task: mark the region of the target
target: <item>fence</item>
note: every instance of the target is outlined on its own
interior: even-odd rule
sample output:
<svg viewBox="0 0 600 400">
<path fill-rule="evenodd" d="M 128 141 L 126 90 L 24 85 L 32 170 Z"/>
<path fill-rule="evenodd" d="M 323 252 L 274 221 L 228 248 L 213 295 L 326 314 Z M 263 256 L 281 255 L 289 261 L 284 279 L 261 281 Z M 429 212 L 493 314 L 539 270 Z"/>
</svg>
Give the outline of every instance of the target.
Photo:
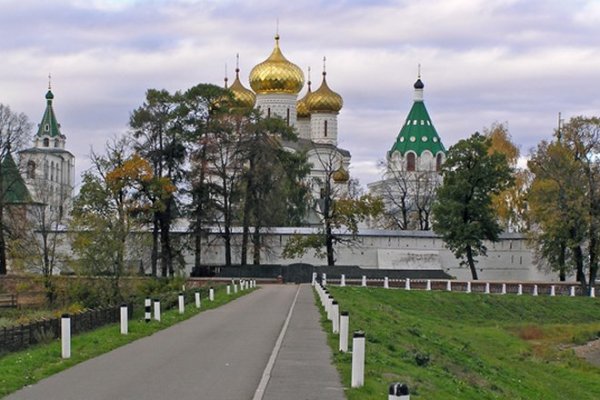
<svg viewBox="0 0 600 400">
<path fill-rule="evenodd" d="M 4 353 L 21 350 L 34 344 L 51 341 L 60 337 L 60 318 L 39 320 L 28 324 L 0 329 L 0 353 Z M 89 310 L 71 316 L 71 330 L 72 334 L 80 333 L 98 328 L 107 324 L 118 322 L 120 319 L 120 307 L 108 307 Z M 129 318 L 133 313 L 133 307 L 129 304 Z"/>
</svg>

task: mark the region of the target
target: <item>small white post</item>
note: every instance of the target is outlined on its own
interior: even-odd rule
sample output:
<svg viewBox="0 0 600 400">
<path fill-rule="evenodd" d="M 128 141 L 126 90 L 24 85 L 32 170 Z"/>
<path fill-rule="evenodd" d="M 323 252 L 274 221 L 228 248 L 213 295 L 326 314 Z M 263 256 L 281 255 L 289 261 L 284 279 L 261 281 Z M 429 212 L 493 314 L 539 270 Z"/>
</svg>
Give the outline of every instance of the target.
<svg viewBox="0 0 600 400">
<path fill-rule="evenodd" d="M 506 283 L 503 283 L 502 285 L 502 289 L 501 294 L 504 295 L 507 293 L 507 287 Z"/>
<path fill-rule="evenodd" d="M 151 321 L 151 317 L 152 309 L 151 311 L 152 303 L 152 302 L 150 298 L 148 297 L 146 298 L 145 299 L 145 322 L 149 322 Z"/>
<path fill-rule="evenodd" d="M 71 357 L 71 320 L 69 314 L 63 314 L 61 318 L 61 342 L 62 358 L 66 359 Z"/>
<path fill-rule="evenodd" d="M 490 294 L 490 283 L 488 282 L 486 282 L 485 289 L 485 294 Z"/>
<path fill-rule="evenodd" d="M 231 294 L 231 287 L 232 286 L 228 285 L 226 287 L 226 294 L 229 295 Z"/>
<path fill-rule="evenodd" d="M 448 291 L 452 291 L 452 283 L 449 279 L 447 282 L 446 289 Z"/>
<path fill-rule="evenodd" d="M 409 390 L 406 384 L 398 383 L 394 383 L 390 385 L 388 393 L 388 400 L 410 400 Z"/>
<path fill-rule="evenodd" d="M 352 359 L 351 382 L 351 388 L 358 388 L 364 386 L 364 374 L 365 352 L 365 333 L 361 331 L 356 331 L 353 335 Z"/>
<path fill-rule="evenodd" d="M 332 303 L 332 333 L 337 334 L 335 333 L 339 333 L 339 320 L 340 322 L 339 315 L 339 305 L 338 303 L 335 299 Z"/>
<path fill-rule="evenodd" d="M 340 283 L 341 288 L 346 286 L 345 274 L 341 274 Z"/>
<path fill-rule="evenodd" d="M 534 284 L 533 291 L 532 295 L 534 296 L 538 296 L 538 288 L 537 283 L 535 286 Z"/>
<path fill-rule="evenodd" d="M 571 286 L 570 289 L 570 297 L 575 297 L 575 286 Z"/>
<path fill-rule="evenodd" d="M 518 290 L 517 295 L 522 295 L 523 293 L 523 288 L 522 284 L 518 284 Z"/>
<path fill-rule="evenodd" d="M 471 293 L 471 282 L 469 281 L 468 280 L 467 285 L 466 293 Z"/>
<path fill-rule="evenodd" d="M 312 273 L 311 285 L 313 286 L 317 285 L 316 284 L 317 273 L 315 272 Z"/>
<path fill-rule="evenodd" d="M 334 300 L 332 295 L 328 295 L 327 299 L 326 308 L 327 314 L 327 318 L 330 322 L 332 319 L 332 310 L 333 302 Z"/>
<path fill-rule="evenodd" d="M 238 286 L 235 282 L 233 285 L 233 292 L 235 295 L 238 291 Z"/>
<path fill-rule="evenodd" d="M 155 299 L 154 302 L 154 318 L 155 320 L 160 322 L 161 320 L 161 314 L 160 301 L 159 299 Z"/>
<path fill-rule="evenodd" d="M 200 293 L 201 292 L 197 291 L 195 293 L 195 304 L 198 309 L 201 307 Z"/>
<path fill-rule="evenodd" d="M 389 289 L 389 280 L 387 276 L 385 278 L 384 276 L 384 281 L 383 286 L 385 289 Z"/>
<path fill-rule="evenodd" d="M 339 345 L 339 351 L 344 353 L 348 352 L 348 341 L 349 319 L 349 313 L 346 311 L 342 311 L 340 314 L 340 327 L 339 332 L 340 330 Z"/>
<path fill-rule="evenodd" d="M 327 275 L 326 273 L 322 273 L 322 285 L 325 286 L 327 285 Z"/>
<path fill-rule="evenodd" d="M 426 289 L 427 291 L 431 291 L 432 290 L 431 285 L 431 281 L 429 278 L 426 283 Z"/>
<path fill-rule="evenodd" d="M 122 335 L 127 335 L 128 333 L 128 308 L 127 304 L 122 304 L 120 308 L 120 330 Z"/>
<path fill-rule="evenodd" d="M 595 298 L 595 287 L 591 287 L 590 290 L 590 296 L 591 298 Z"/>
<path fill-rule="evenodd" d="M 183 314 L 185 310 L 184 296 L 183 293 L 180 293 L 178 297 L 178 304 L 179 314 Z"/>
<path fill-rule="evenodd" d="M 361 285 L 362 287 L 366 287 L 367 285 L 367 280 L 365 275 L 363 275 L 362 278 Z"/>
<path fill-rule="evenodd" d="M 556 295 L 555 289 L 555 285 L 551 285 L 550 290 L 550 296 L 552 296 L 552 297 Z"/>
<path fill-rule="evenodd" d="M 214 301 L 214 295 L 215 297 L 214 289 L 215 288 L 211 287 L 209 289 L 209 299 L 211 302 Z"/>
<path fill-rule="evenodd" d="M 411 290 L 411 283 L 409 278 L 406 278 L 405 283 L 405 290 Z"/>
</svg>

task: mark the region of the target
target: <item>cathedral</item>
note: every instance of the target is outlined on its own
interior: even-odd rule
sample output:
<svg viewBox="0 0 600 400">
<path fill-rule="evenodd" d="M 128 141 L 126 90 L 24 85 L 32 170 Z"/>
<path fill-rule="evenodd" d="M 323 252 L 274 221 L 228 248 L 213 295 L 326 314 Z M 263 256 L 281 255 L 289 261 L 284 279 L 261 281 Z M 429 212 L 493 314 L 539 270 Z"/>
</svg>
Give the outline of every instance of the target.
<svg viewBox="0 0 600 400">
<path fill-rule="evenodd" d="M 328 86 L 326 78 L 325 62 L 323 68 L 321 85 L 313 92 L 309 76 L 306 91 L 300 99 L 299 95 L 305 85 L 305 79 L 302 70 L 283 55 L 279 42 L 281 38 L 276 34 L 273 50 L 267 59 L 253 67 L 249 75 L 249 83 L 252 90 L 248 89 L 241 83 L 237 67 L 235 81 L 228 87 L 236 100 L 246 107 L 258 109 L 264 117 L 276 116 L 282 118 L 291 126 L 295 127 L 298 134 L 298 140 L 293 142 L 284 141 L 283 146 L 290 151 L 305 151 L 312 166 L 309 178 L 313 198 L 317 199 L 322 196 L 326 180 L 330 181 L 336 196 L 343 196 L 347 191 L 349 178 L 350 152 L 338 147 L 338 115 L 343 106 L 343 98 Z"/>
</svg>

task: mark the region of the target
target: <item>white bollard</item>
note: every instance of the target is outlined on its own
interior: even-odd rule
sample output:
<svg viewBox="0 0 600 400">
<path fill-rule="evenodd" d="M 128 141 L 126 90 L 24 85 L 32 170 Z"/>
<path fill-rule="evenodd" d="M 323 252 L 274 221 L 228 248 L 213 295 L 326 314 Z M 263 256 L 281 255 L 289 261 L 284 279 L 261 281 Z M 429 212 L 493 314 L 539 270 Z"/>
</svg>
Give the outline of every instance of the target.
<svg viewBox="0 0 600 400">
<path fill-rule="evenodd" d="M 150 298 L 148 296 L 145 300 L 145 322 L 150 322 L 151 318 L 151 312 L 152 302 Z"/>
<path fill-rule="evenodd" d="M 339 351 L 346 353 L 348 352 L 348 341 L 349 319 L 349 313 L 346 311 L 342 311 L 340 314 L 340 326 L 339 330 L 340 334 L 339 341 Z"/>
<path fill-rule="evenodd" d="M 62 359 L 71 358 L 71 319 L 69 314 L 63 314 L 61 318 L 61 341 Z"/>
<path fill-rule="evenodd" d="M 595 298 L 595 287 L 591 287 L 590 290 L 590 296 L 591 298 Z"/>
<path fill-rule="evenodd" d="M 362 287 L 366 287 L 367 285 L 366 275 L 365 277 L 363 274 L 361 284 Z"/>
<path fill-rule="evenodd" d="M 340 283 L 341 288 L 346 286 L 345 274 L 341 274 Z"/>
<path fill-rule="evenodd" d="M 351 388 L 358 388 L 364 386 L 364 374 L 365 352 L 365 333 L 361 331 L 356 331 L 353 335 L 352 359 L 351 382 Z"/>
<path fill-rule="evenodd" d="M 405 283 L 405 290 L 411 290 L 410 278 L 406 278 Z"/>
<path fill-rule="evenodd" d="M 394 383 L 390 385 L 388 393 L 388 400 L 410 400 L 409 390 L 406 384 L 398 383 Z"/>
<path fill-rule="evenodd" d="M 332 295 L 328 295 L 326 306 L 327 315 L 327 319 L 330 321 L 332 321 L 332 310 L 333 302 L 334 300 Z"/>
<path fill-rule="evenodd" d="M 502 285 L 502 289 L 501 294 L 504 295 L 507 293 L 507 287 L 506 283 L 503 283 Z"/>
<path fill-rule="evenodd" d="M 120 330 L 122 335 L 127 335 L 128 333 L 128 307 L 126 304 L 122 304 L 120 308 Z"/>
<path fill-rule="evenodd" d="M 534 296 L 538 296 L 538 287 L 539 286 L 535 285 L 534 284 L 533 291 L 532 295 Z"/>
<path fill-rule="evenodd" d="M 201 292 L 197 291 L 195 293 L 195 304 L 198 309 L 201 307 L 200 293 Z"/>
<path fill-rule="evenodd" d="M 522 295 L 523 291 L 523 287 L 522 284 L 519 284 L 518 286 L 518 290 L 517 295 Z"/>
<path fill-rule="evenodd" d="M 315 272 L 312 273 L 311 285 L 314 286 L 316 285 L 317 273 Z"/>
<path fill-rule="evenodd" d="M 447 282 L 446 289 L 448 291 L 452 291 L 452 283 L 449 279 Z"/>
<path fill-rule="evenodd" d="M 571 286 L 570 289 L 570 297 L 575 297 L 575 286 Z"/>
<path fill-rule="evenodd" d="M 211 287 L 209 289 L 209 299 L 211 302 L 214 301 L 214 295 L 215 297 L 214 289 L 215 288 Z"/>
<path fill-rule="evenodd" d="M 325 286 L 327 285 L 327 275 L 326 273 L 322 273 L 322 285 Z"/>
<path fill-rule="evenodd" d="M 550 296 L 554 296 L 556 295 L 555 290 L 555 286 L 553 285 L 551 285 L 550 292 Z"/>
<path fill-rule="evenodd" d="M 432 290 L 431 285 L 431 280 L 428 279 L 426 283 L 426 289 L 427 291 L 431 291 Z"/>
<path fill-rule="evenodd" d="M 159 299 L 155 299 L 154 302 L 154 318 L 155 320 L 160 322 L 161 320 L 161 314 L 160 301 Z"/>
<path fill-rule="evenodd" d="M 233 286 L 233 292 L 235 295 L 238 291 L 238 285 L 234 283 Z"/>
<path fill-rule="evenodd" d="M 467 285 L 466 293 L 471 293 L 471 282 L 469 281 L 468 280 Z"/>
<path fill-rule="evenodd" d="M 337 334 L 335 333 L 339 333 L 339 306 L 338 302 L 334 300 L 332 303 L 332 333 Z"/>
<path fill-rule="evenodd" d="M 226 294 L 229 295 L 231 294 L 231 289 L 230 285 L 227 285 L 226 288 Z"/>
<path fill-rule="evenodd" d="M 183 314 L 185 312 L 185 308 L 184 297 L 183 293 L 180 293 L 178 297 L 178 304 L 179 314 Z"/>
<path fill-rule="evenodd" d="M 389 281 L 388 277 L 384 277 L 384 282 L 383 286 L 385 289 L 389 289 Z"/>
<path fill-rule="evenodd" d="M 488 282 L 486 282 L 485 289 L 485 294 L 490 294 L 490 283 Z"/>
</svg>

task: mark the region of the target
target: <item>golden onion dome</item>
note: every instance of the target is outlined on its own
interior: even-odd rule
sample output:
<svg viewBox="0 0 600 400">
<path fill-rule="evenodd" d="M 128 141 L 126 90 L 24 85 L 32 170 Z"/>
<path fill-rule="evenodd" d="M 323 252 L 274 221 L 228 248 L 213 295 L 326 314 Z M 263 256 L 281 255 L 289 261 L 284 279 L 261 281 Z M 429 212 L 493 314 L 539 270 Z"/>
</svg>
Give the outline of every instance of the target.
<svg viewBox="0 0 600 400">
<path fill-rule="evenodd" d="M 310 79 L 307 83 L 308 87 L 308 90 L 304 97 L 297 101 L 296 105 L 297 115 L 298 118 L 306 118 L 310 117 L 310 112 L 308 109 L 307 105 L 307 101 L 312 94 L 311 87 L 311 83 Z"/>
<path fill-rule="evenodd" d="M 343 167 L 343 165 L 340 165 L 340 168 L 334 172 L 333 171 L 332 177 L 334 182 L 339 183 L 344 183 L 348 182 L 350 178 L 349 174 Z"/>
<path fill-rule="evenodd" d="M 335 113 L 339 112 L 343 106 L 343 100 L 341 96 L 329 88 L 326 81 L 326 73 L 324 70 L 323 75 L 323 80 L 319 89 L 312 93 L 310 97 L 307 101 L 308 110 L 312 113 L 316 112 Z"/>
<path fill-rule="evenodd" d="M 249 79 L 251 88 L 258 94 L 281 93 L 295 94 L 299 93 L 304 84 L 304 76 L 302 70 L 296 65 L 287 60 L 282 53 L 279 46 L 279 35 L 275 35 L 275 46 L 270 56 L 264 61 L 256 66 L 251 70 Z"/>
<path fill-rule="evenodd" d="M 255 93 L 248 89 L 244 87 L 239 78 L 239 68 L 236 68 L 236 77 L 233 83 L 229 88 L 232 93 L 234 98 L 239 106 L 243 108 L 254 108 L 256 97 Z"/>
</svg>

